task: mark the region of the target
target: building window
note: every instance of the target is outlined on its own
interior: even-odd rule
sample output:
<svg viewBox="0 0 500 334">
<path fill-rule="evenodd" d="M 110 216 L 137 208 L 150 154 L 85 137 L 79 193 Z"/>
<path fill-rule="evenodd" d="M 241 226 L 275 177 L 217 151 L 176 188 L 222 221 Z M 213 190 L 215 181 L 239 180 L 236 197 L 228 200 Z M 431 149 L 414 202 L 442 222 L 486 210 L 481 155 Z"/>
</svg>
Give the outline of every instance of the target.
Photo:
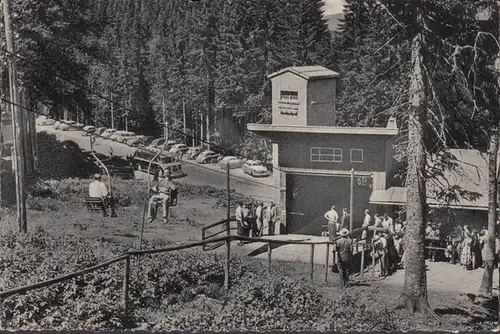
<svg viewBox="0 0 500 334">
<path fill-rule="evenodd" d="M 363 163 L 363 157 L 364 159 L 363 153 L 363 149 L 351 149 L 350 152 L 350 159 L 351 163 Z"/>
<path fill-rule="evenodd" d="M 280 91 L 280 99 L 283 100 L 298 100 L 298 92 L 296 91 Z"/>
<path fill-rule="evenodd" d="M 311 147 L 310 152 L 310 156 L 311 162 L 342 162 L 342 149 L 338 148 L 331 148 L 315 147 Z"/>
</svg>

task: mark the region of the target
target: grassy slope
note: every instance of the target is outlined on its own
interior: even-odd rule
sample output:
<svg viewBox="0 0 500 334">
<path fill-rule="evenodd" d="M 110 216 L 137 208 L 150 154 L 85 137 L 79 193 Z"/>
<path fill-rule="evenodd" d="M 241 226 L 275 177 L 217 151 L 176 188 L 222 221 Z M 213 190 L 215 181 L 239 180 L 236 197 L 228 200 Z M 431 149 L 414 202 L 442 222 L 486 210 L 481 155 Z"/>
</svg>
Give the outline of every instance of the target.
<svg viewBox="0 0 500 334">
<path fill-rule="evenodd" d="M 64 180 L 47 182 L 33 187 L 29 201 L 29 212 L 30 231 L 44 229 L 56 242 L 55 249 L 66 249 L 64 254 L 56 256 L 41 252 L 26 259 L 26 265 L 36 272 L 39 262 L 66 261 L 74 255 L 71 246 L 67 249 L 68 242 L 95 248 L 99 262 L 132 247 L 136 247 L 139 237 L 145 191 L 144 180 L 120 181 L 114 182 L 115 191 L 122 205 L 118 211 L 119 219 L 103 218 L 99 215 L 88 213 L 82 200 L 85 195 L 88 180 L 64 179 Z M 145 228 L 146 247 L 190 240 L 200 240 L 200 227 L 224 218 L 226 210 L 220 206 L 224 199 L 224 193 L 209 187 L 198 187 L 182 186 L 178 206 L 172 210 L 172 218 L 167 226 L 158 220 Z M 281 277 L 287 277 L 293 280 L 308 280 L 309 264 L 285 263 L 273 262 L 271 278 L 267 276 L 267 264 L 259 260 L 246 258 L 245 263 L 258 282 L 273 282 Z M 491 322 L 465 314 L 456 315 L 457 311 L 450 307 L 443 306 L 454 302 L 453 295 L 442 293 L 431 296 L 434 305 L 438 304 L 443 311 L 447 323 L 442 325 L 442 329 L 488 328 L 492 327 Z M 393 286 L 373 281 L 350 288 L 349 293 L 357 295 L 363 300 L 356 302 L 352 301 L 348 303 L 376 304 L 378 309 L 391 308 L 396 297 Z M 344 294 L 338 291 L 337 275 L 330 274 L 329 283 L 324 284 L 322 274 L 324 269 L 320 266 L 315 266 L 315 285 L 325 296 L 336 298 Z M 142 320 L 164 328 L 172 328 L 172 323 L 158 325 L 158 311 L 161 317 L 162 311 L 149 308 L 142 315 Z M 13 211 L 4 209 L 1 213 L 1 226 L 4 233 L 14 227 Z M 404 321 L 398 328 L 411 328 L 428 329 L 428 319 L 415 318 L 413 322 Z M 18 279 L 13 280 L 7 276 L 0 276 L 1 289 L 17 286 L 29 282 Z M 30 283 L 46 278 L 45 268 L 37 274 L 27 276 Z M 391 322 L 394 317 L 400 319 L 402 312 L 389 312 L 390 316 L 383 321 Z M 242 250 L 234 247 L 233 254 Z"/>
</svg>

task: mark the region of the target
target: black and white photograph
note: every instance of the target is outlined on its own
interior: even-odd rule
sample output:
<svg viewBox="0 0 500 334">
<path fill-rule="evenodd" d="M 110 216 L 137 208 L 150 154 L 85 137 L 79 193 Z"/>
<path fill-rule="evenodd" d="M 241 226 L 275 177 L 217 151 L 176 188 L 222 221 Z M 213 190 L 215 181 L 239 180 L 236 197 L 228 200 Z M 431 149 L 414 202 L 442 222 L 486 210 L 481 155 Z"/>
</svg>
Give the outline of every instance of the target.
<svg viewBox="0 0 500 334">
<path fill-rule="evenodd" d="M 0 331 L 138 331 L 155 332 L 304 331 L 322 332 L 391 331 L 500 331 L 500 0 L 0 0 Z"/>
</svg>

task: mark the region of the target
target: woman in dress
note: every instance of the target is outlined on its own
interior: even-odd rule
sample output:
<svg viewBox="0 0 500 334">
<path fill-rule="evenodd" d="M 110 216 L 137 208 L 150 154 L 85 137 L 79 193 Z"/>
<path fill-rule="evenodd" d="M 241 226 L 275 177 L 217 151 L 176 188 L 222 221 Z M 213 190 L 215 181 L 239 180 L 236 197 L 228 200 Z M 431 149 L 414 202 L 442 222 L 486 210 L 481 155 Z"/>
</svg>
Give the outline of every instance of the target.
<svg viewBox="0 0 500 334">
<path fill-rule="evenodd" d="M 463 230 L 463 238 L 462 245 L 461 258 L 460 262 L 463 267 L 467 270 L 471 270 L 472 268 L 472 254 L 471 249 L 472 235 L 467 225 L 464 225 Z"/>
</svg>

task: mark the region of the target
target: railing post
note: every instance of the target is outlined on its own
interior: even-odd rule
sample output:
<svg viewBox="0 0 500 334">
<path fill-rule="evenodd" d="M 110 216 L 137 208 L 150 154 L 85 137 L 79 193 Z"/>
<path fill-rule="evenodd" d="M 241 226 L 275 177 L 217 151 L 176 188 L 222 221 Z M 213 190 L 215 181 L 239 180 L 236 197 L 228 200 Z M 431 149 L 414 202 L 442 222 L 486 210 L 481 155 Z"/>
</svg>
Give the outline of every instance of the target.
<svg viewBox="0 0 500 334">
<path fill-rule="evenodd" d="M 310 259 L 310 277 L 311 281 L 313 280 L 314 264 L 314 244 L 311 244 Z"/>
<path fill-rule="evenodd" d="M 371 243 L 372 248 L 371 246 L 372 252 L 372 277 L 375 277 L 375 250 L 373 246 L 373 240 Z"/>
<path fill-rule="evenodd" d="M 206 240 L 205 239 L 205 230 L 206 229 L 202 228 L 202 241 Z M 206 250 L 205 246 L 207 245 L 203 244 L 202 246 L 202 250 L 204 251 Z"/>
<path fill-rule="evenodd" d="M 327 242 L 326 246 L 325 263 L 325 283 L 329 282 L 328 281 L 329 262 L 329 246 L 330 246 Z"/>
<path fill-rule="evenodd" d="M 271 242 L 268 242 L 268 273 L 271 274 L 271 261 L 272 255 Z"/>
<path fill-rule="evenodd" d="M 126 314 L 128 313 L 128 309 L 129 291 L 130 261 L 130 255 L 129 255 L 125 258 L 125 262 L 123 274 L 123 278 L 122 299 L 122 303 Z"/>
<path fill-rule="evenodd" d="M 228 235 L 226 241 L 225 239 L 226 247 L 225 261 L 224 272 L 224 286 L 226 290 L 229 290 L 230 286 L 230 278 L 229 280 L 230 272 L 230 251 L 231 239 Z"/>
<path fill-rule="evenodd" d="M 364 270 L 365 254 L 365 249 L 364 244 L 360 245 L 362 246 L 361 263 L 360 276 L 362 279 L 364 276 Z"/>
</svg>

